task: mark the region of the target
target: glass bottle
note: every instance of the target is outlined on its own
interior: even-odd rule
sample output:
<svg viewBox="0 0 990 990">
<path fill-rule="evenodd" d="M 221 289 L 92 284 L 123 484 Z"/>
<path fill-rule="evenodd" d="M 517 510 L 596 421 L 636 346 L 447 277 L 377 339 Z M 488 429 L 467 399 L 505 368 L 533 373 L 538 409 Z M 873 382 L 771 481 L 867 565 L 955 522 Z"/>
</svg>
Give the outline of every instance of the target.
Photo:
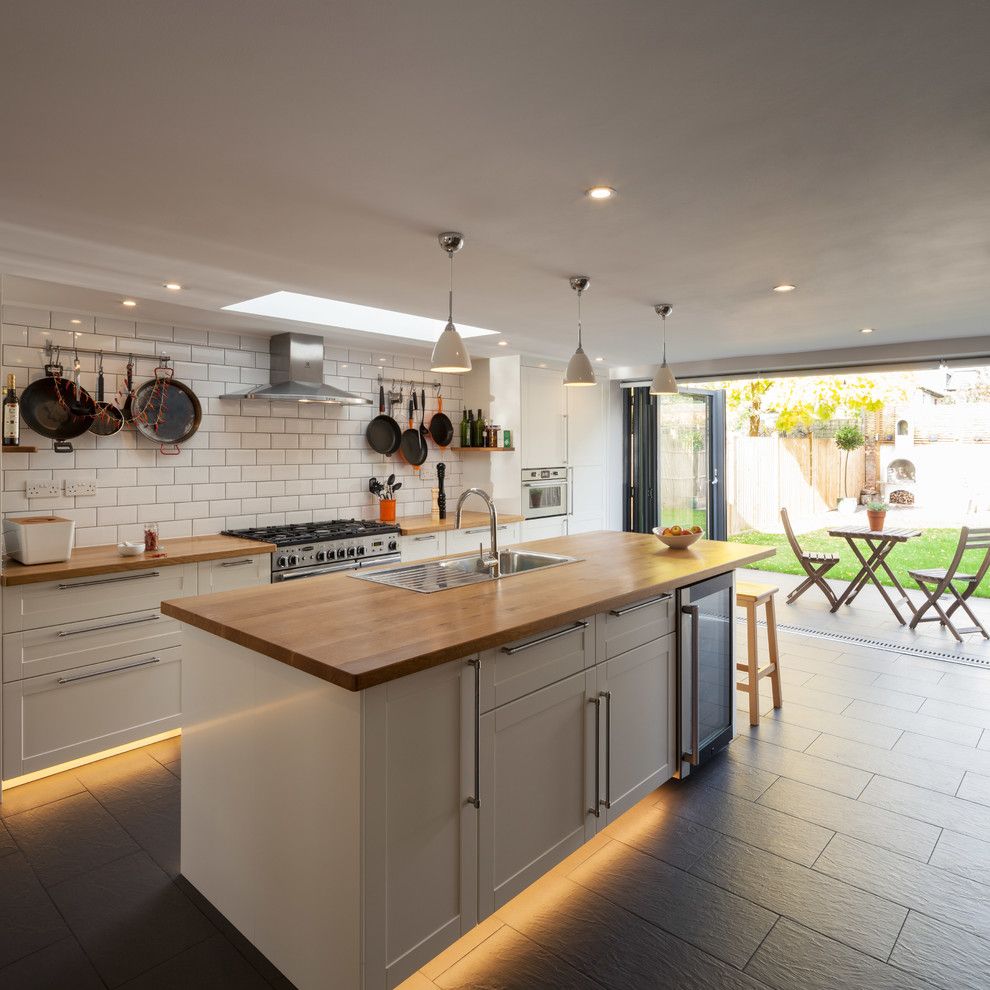
<svg viewBox="0 0 990 990">
<path fill-rule="evenodd" d="M 480 407 L 475 421 L 473 446 L 480 447 L 485 447 L 485 422 Z"/>
<path fill-rule="evenodd" d="M 3 431 L 2 442 L 3 446 L 19 446 L 19 400 L 16 393 L 16 379 L 14 374 L 8 374 L 7 387 L 3 402 Z"/>
<path fill-rule="evenodd" d="M 460 423 L 460 447 L 466 447 L 470 446 L 470 424 L 468 412 L 466 408 L 463 412 L 462 419 Z"/>
<path fill-rule="evenodd" d="M 474 446 L 475 432 L 475 423 L 473 413 L 473 411 L 468 410 L 467 417 L 466 441 L 462 446 L 470 447 Z"/>
</svg>

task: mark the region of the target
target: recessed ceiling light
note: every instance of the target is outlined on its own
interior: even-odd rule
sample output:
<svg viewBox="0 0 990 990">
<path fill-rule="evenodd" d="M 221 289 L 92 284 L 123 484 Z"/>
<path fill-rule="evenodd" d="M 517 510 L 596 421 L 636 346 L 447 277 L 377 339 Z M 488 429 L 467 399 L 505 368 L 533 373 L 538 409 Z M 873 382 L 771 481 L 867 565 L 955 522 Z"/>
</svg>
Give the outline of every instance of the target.
<svg viewBox="0 0 990 990">
<path fill-rule="evenodd" d="M 613 187 L 602 185 L 597 185 L 586 190 L 586 195 L 590 198 L 596 200 L 607 200 L 611 198 L 615 195 L 616 191 Z"/>
<path fill-rule="evenodd" d="M 122 305 L 126 307 L 132 308 L 137 306 L 137 301 L 130 299 L 122 300 Z"/>
<path fill-rule="evenodd" d="M 502 346 L 503 347 L 508 346 L 508 341 L 506 340 L 501 340 L 497 342 L 498 346 Z"/>
<path fill-rule="evenodd" d="M 383 357 L 380 358 L 379 359 L 379 363 L 386 363 L 386 362 L 387 359 Z"/>
<path fill-rule="evenodd" d="M 873 333 L 875 328 L 869 327 L 864 327 L 860 329 L 860 333 L 864 334 L 868 334 Z"/>
<path fill-rule="evenodd" d="M 82 321 L 79 319 L 72 319 L 71 318 L 70 323 L 74 325 L 80 325 Z"/>
<path fill-rule="evenodd" d="M 545 368 L 547 367 L 546 363 L 540 363 L 539 366 L 541 368 Z"/>
<path fill-rule="evenodd" d="M 433 343 L 445 327 L 446 321 L 282 290 L 223 307 L 227 310 L 381 335 L 411 339 Z M 462 324 L 458 324 L 458 331 L 462 337 L 474 337 L 493 334 L 497 331 Z"/>
<path fill-rule="evenodd" d="M 788 293 L 794 291 L 796 288 L 796 286 L 792 284 L 783 283 L 785 284 L 779 284 L 773 287 L 773 291 L 779 293 Z"/>
<path fill-rule="evenodd" d="M 605 357 L 599 356 L 595 358 L 596 363 L 597 362 L 603 362 Z"/>
<path fill-rule="evenodd" d="M 170 281 L 163 284 L 166 289 L 173 291 L 180 291 L 183 287 L 179 282 Z"/>
</svg>

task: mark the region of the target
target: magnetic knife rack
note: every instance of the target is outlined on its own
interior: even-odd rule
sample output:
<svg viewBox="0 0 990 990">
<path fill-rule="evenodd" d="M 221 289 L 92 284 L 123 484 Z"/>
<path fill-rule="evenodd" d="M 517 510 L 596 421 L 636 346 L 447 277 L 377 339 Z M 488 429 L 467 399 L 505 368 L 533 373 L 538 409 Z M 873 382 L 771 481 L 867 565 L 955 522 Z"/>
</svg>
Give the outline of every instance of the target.
<svg viewBox="0 0 990 990">
<path fill-rule="evenodd" d="M 43 349 L 49 364 L 56 354 L 61 356 L 83 354 L 105 357 L 109 356 L 118 357 L 128 356 L 134 359 L 140 358 L 145 360 L 152 359 L 158 360 L 163 364 L 171 364 L 172 358 L 166 354 L 149 355 L 124 351 L 107 351 L 103 349 L 97 349 L 56 344 L 51 341 L 46 341 Z"/>
</svg>

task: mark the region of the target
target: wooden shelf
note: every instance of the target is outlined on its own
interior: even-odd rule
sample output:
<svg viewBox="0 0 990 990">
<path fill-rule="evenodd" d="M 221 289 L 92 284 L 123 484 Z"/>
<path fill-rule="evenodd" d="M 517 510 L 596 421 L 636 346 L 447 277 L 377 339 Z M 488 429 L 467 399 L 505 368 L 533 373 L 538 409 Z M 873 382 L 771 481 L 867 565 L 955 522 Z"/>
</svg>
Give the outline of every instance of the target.
<svg viewBox="0 0 990 990">
<path fill-rule="evenodd" d="M 3 454 L 14 453 L 29 453 L 36 452 L 38 448 L 34 446 L 22 445 L 14 447 L 10 446 L 0 447 Z"/>
<path fill-rule="evenodd" d="M 516 448 L 512 447 L 507 448 L 503 447 L 459 447 L 453 448 L 462 452 L 492 453 L 507 452 L 514 452 Z"/>
</svg>

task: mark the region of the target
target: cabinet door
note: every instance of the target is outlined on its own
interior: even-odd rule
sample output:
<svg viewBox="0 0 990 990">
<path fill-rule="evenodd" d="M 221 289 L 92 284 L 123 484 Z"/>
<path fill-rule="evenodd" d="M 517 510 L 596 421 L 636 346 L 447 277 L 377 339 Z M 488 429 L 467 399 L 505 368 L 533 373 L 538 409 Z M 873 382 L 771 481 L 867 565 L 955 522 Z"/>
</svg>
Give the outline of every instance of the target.
<svg viewBox="0 0 990 990">
<path fill-rule="evenodd" d="M 198 585 L 198 594 L 206 594 L 255 586 L 270 583 L 271 577 L 271 554 L 256 554 L 242 557 L 201 562 L 199 566 Z"/>
<path fill-rule="evenodd" d="M 453 555 L 472 552 L 477 553 L 480 545 L 488 548 L 491 542 L 490 535 L 490 528 L 487 524 L 483 526 L 467 529 L 451 530 L 446 533 L 446 555 Z"/>
<path fill-rule="evenodd" d="M 566 388 L 567 438 L 567 463 L 572 466 L 588 466 L 601 468 L 605 459 L 605 401 L 607 385 L 601 385 L 591 388 Z"/>
<path fill-rule="evenodd" d="M 408 562 L 442 556 L 445 552 L 445 534 L 440 532 L 403 536 L 399 540 L 400 555 L 403 562 Z"/>
<path fill-rule="evenodd" d="M 566 437 L 566 416 L 565 399 L 561 372 L 553 370 L 522 367 L 521 372 L 521 426 L 519 442 L 523 469 L 559 466 L 567 463 Z"/>
<path fill-rule="evenodd" d="M 481 716 L 481 802 L 479 828 L 479 920 L 485 918 L 593 836 L 599 819 L 594 816 L 595 730 L 595 670 L 591 668 Z"/>
<path fill-rule="evenodd" d="M 598 691 L 603 703 L 601 709 L 602 779 L 605 814 L 601 820 L 602 824 L 610 823 L 648 793 L 672 777 L 674 769 L 674 726 L 669 709 L 674 698 L 675 654 L 675 635 L 666 635 L 615 657 L 598 666 Z"/>
<path fill-rule="evenodd" d="M 523 541 L 531 541 L 554 538 L 568 535 L 568 520 L 566 516 L 539 519 L 523 520 L 521 537 Z"/>
<path fill-rule="evenodd" d="M 365 699 L 364 819 L 365 823 L 365 968 L 372 986 L 394 987 L 477 923 L 477 810 L 469 800 L 475 795 L 475 743 L 477 728 L 477 666 L 471 662 L 456 661 L 368 689 Z"/>
</svg>

